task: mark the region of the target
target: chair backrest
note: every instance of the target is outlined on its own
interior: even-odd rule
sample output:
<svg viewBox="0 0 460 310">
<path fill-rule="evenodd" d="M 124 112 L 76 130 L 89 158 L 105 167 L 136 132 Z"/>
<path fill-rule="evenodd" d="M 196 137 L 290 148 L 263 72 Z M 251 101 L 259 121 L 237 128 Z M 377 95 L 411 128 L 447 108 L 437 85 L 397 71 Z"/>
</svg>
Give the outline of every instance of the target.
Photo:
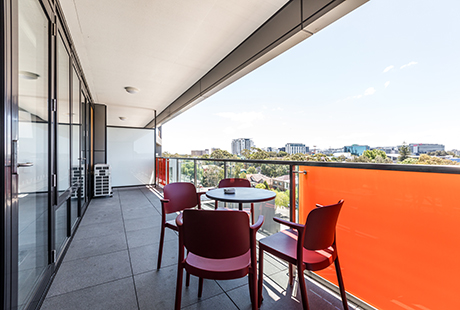
<svg viewBox="0 0 460 310">
<path fill-rule="evenodd" d="M 164 198 L 169 200 L 169 202 L 164 204 L 166 214 L 177 212 L 197 206 L 199 202 L 197 193 L 194 184 L 185 182 L 178 182 L 176 183 L 171 183 L 166 185 L 163 190 Z"/>
<path fill-rule="evenodd" d="M 342 199 L 336 204 L 325 206 L 321 206 L 314 209 L 309 213 L 306 221 L 305 232 L 304 247 L 309 250 L 316 250 L 325 249 L 331 246 L 335 240 L 336 225 L 339 214 L 344 201 Z"/>
<path fill-rule="evenodd" d="M 218 188 L 235 187 L 251 187 L 251 184 L 249 180 L 241 178 L 226 178 L 228 179 L 223 179 L 219 182 L 218 187 Z"/>
<path fill-rule="evenodd" d="M 235 257 L 246 253 L 250 248 L 250 236 L 249 219 L 246 212 L 242 211 L 218 210 L 184 210 L 183 215 L 183 234 L 184 246 L 190 252 L 203 257 L 215 259 L 221 259 Z"/>
</svg>

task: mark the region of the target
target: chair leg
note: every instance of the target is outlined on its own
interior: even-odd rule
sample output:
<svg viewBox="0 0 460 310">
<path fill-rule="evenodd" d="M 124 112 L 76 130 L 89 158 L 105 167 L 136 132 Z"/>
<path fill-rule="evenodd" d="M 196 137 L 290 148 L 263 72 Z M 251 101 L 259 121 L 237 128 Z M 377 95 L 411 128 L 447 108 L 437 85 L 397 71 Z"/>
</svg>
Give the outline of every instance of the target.
<svg viewBox="0 0 460 310">
<path fill-rule="evenodd" d="M 215 209 L 218 209 L 218 202 L 219 201 L 215 200 Z"/>
<path fill-rule="evenodd" d="M 292 286 L 293 286 L 293 281 L 294 275 L 293 266 L 290 262 L 289 264 L 289 285 Z"/>
<path fill-rule="evenodd" d="M 262 250 L 259 243 L 259 266 L 258 283 L 258 287 L 257 291 L 258 295 L 258 303 L 259 307 L 262 303 L 263 299 L 262 291 L 263 293 L 263 248 Z"/>
<path fill-rule="evenodd" d="M 297 266 L 298 276 L 298 280 L 300 287 L 301 294 L 302 300 L 303 309 L 305 310 L 309 310 L 308 300 L 307 296 L 306 285 L 304 277 L 304 268 L 300 267 L 302 266 Z"/>
<path fill-rule="evenodd" d="M 255 265 L 255 268 L 251 268 L 251 269 L 248 275 L 249 284 L 250 296 L 252 306 L 252 310 L 257 310 L 258 308 L 258 304 L 257 283 L 257 268 Z"/>
<path fill-rule="evenodd" d="M 346 292 L 344 286 L 343 279 L 339 262 L 338 255 L 334 263 L 338 280 L 338 282 L 342 299 L 342 303 L 344 308 L 344 310 L 349 310 L 346 296 Z"/>
<path fill-rule="evenodd" d="M 251 304 L 255 303 L 254 302 L 253 289 L 253 276 L 250 271 L 250 273 L 248 275 L 248 283 L 250 296 Z"/>
<path fill-rule="evenodd" d="M 175 310 L 180 310 L 181 306 L 181 297 L 182 291 L 183 273 L 183 267 L 180 263 L 178 266 L 177 279 L 176 289 L 175 306 Z"/>
<path fill-rule="evenodd" d="M 199 279 L 198 297 L 199 298 L 203 297 L 202 296 L 203 286 L 203 279 L 201 276 Z"/>
<path fill-rule="evenodd" d="M 251 210 L 250 208 L 251 216 L 251 220 L 253 226 L 255 222 L 254 207 L 254 203 L 251 203 Z"/>
<path fill-rule="evenodd" d="M 165 226 L 164 221 L 161 226 L 160 241 L 158 254 L 157 269 L 158 271 L 161 267 L 161 265 L 162 257 L 163 247 L 165 231 Z"/>
</svg>

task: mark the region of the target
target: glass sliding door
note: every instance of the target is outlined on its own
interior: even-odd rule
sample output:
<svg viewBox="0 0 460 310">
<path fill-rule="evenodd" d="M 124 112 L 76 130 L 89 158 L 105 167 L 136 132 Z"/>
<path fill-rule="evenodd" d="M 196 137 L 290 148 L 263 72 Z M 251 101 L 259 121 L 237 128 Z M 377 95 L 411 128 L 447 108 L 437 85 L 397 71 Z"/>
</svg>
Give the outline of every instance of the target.
<svg viewBox="0 0 460 310">
<path fill-rule="evenodd" d="M 55 214 L 55 248 L 58 254 L 69 235 L 68 226 L 68 214 L 70 191 L 70 172 L 71 168 L 70 145 L 71 141 L 70 136 L 71 135 L 70 126 L 70 58 L 60 34 L 57 39 L 57 48 L 56 52 L 57 56 L 57 130 L 56 134 L 57 168 L 57 175 L 58 207 Z"/>
<path fill-rule="evenodd" d="M 23 309 L 29 301 L 37 286 L 44 277 L 44 273 L 48 266 L 48 250 L 49 182 L 49 169 L 48 165 L 49 153 L 49 134 L 48 99 L 49 74 L 48 70 L 49 58 L 48 42 L 49 38 L 49 22 L 42 10 L 38 1 L 28 0 L 18 0 L 18 7 L 18 146 L 17 150 L 18 154 L 18 250 L 18 309 Z"/>
<path fill-rule="evenodd" d="M 81 125 L 80 108 L 81 108 L 80 101 L 80 82 L 77 73 L 73 67 L 72 74 L 72 114 L 71 112 L 72 124 L 71 128 L 72 134 L 72 151 L 71 184 L 72 188 L 70 217 L 71 227 L 75 224 L 79 214 L 79 205 L 81 205 L 80 199 L 82 195 L 81 191 L 82 175 L 80 160 Z"/>
</svg>

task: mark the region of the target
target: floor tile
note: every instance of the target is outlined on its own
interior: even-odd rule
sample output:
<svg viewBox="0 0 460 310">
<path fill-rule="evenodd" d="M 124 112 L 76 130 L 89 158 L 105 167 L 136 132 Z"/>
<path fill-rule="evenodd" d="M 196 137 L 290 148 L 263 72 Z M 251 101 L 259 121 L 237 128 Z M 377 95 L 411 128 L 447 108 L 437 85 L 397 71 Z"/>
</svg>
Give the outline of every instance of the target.
<svg viewBox="0 0 460 310">
<path fill-rule="evenodd" d="M 135 276 L 135 281 L 138 297 L 140 309 L 174 309 L 177 275 L 177 266 L 162 267 L 159 271 L 153 271 L 141 274 Z M 182 300 L 181 305 L 184 307 L 213 297 L 222 293 L 223 293 L 222 289 L 218 286 L 216 282 L 212 280 L 204 280 L 203 287 L 203 294 L 201 299 L 198 299 L 198 277 L 191 276 L 189 288 L 185 287 L 185 271 L 184 275 L 182 291 Z"/>
<path fill-rule="evenodd" d="M 132 275 L 128 254 L 127 250 L 107 254 L 80 259 L 62 263 L 50 289 L 48 293 L 49 297 L 66 293 L 73 291 L 108 282 L 127 277 Z"/>
<path fill-rule="evenodd" d="M 40 310 L 85 310 L 89 309 L 94 310 L 104 310 L 108 309 L 115 310 L 137 310 L 138 308 L 134 287 L 133 278 L 129 277 L 123 279 L 95 286 L 52 297 L 46 299 Z"/>
<path fill-rule="evenodd" d="M 89 237 L 91 238 L 73 240 L 66 254 L 65 260 L 66 262 L 77 259 L 105 254 L 119 251 L 127 249 L 127 245 L 126 236 L 124 233 L 114 234 L 105 236 Z"/>
<path fill-rule="evenodd" d="M 128 244 L 129 248 L 133 248 L 153 244 L 159 244 L 160 236 L 161 226 L 157 226 L 155 227 L 131 231 L 127 231 L 126 234 L 128 240 Z M 178 236 L 176 232 L 166 227 L 165 232 L 165 241 L 177 240 Z"/>
<path fill-rule="evenodd" d="M 130 248 L 130 254 L 133 273 L 135 274 L 143 273 L 149 271 L 156 270 L 158 254 L 159 247 L 159 243 L 149 245 L 135 248 Z M 170 241 L 165 241 L 163 249 L 162 263 L 161 268 L 171 266 L 177 266 L 178 244 L 177 239 Z"/>
</svg>

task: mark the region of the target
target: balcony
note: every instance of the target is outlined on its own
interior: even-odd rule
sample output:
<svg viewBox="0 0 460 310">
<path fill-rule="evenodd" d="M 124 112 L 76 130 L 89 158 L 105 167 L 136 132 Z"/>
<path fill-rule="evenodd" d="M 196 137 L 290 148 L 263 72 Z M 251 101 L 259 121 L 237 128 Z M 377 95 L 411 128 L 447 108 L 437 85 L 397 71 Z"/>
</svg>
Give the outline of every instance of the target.
<svg viewBox="0 0 460 310">
<path fill-rule="evenodd" d="M 332 203 L 341 198 L 345 199 L 345 204 L 337 226 L 337 236 L 345 285 L 354 309 L 432 309 L 450 307 L 456 304 L 454 279 L 460 274 L 456 261 L 455 249 L 451 256 L 445 251 L 458 241 L 458 231 L 455 224 L 459 221 L 459 210 L 454 193 L 458 187 L 460 171 L 459 167 L 385 164 L 366 164 L 299 162 L 282 162 L 176 158 L 172 159 L 157 159 L 157 182 L 161 184 L 179 181 L 194 182 L 198 187 L 215 186 L 204 182 L 218 181 L 205 173 L 205 169 L 223 177 L 238 177 L 244 167 L 260 167 L 265 163 L 276 166 L 287 166 L 290 178 L 290 203 L 294 208 L 284 208 L 269 202 L 256 205 L 256 214 L 265 214 L 265 222 L 258 237 L 271 234 L 283 228 L 272 224 L 274 216 L 295 219 L 301 223 L 305 221 L 306 215 L 315 203 Z M 112 198 L 93 199 L 79 227 L 45 300 L 42 309 L 108 308 L 118 304 L 124 309 L 168 309 L 173 307 L 177 258 L 177 234 L 167 230 L 163 263 L 160 271 L 155 270 L 159 239 L 161 187 L 144 187 L 117 189 Z M 242 309 L 250 308 L 247 279 L 230 281 L 205 281 L 204 297 L 197 299 L 197 279 L 192 279 L 191 286 L 183 291 L 183 308 L 213 309 L 219 307 Z M 264 301 L 260 309 L 301 309 L 300 296 L 297 285 L 289 288 L 286 264 L 266 254 L 264 276 Z M 309 301 L 312 309 L 342 309 L 339 298 L 334 288 L 335 276 L 332 267 L 324 271 L 308 274 Z M 202 207 L 212 209 L 215 202 L 205 199 Z M 187 172 L 187 166 L 194 168 Z"/>
<path fill-rule="evenodd" d="M 150 187 L 137 187 L 126 189 L 116 189 L 112 198 L 97 198 L 93 199 L 83 219 L 58 271 L 41 309 L 57 310 L 73 309 L 173 309 L 174 305 L 177 265 L 177 234 L 167 229 L 166 234 L 162 268 L 157 272 L 156 265 L 160 227 L 161 213 L 160 196 L 162 192 Z M 227 281 L 204 280 L 203 298 L 197 299 L 198 279 L 192 276 L 190 287 L 183 290 L 182 309 L 251 309 L 247 278 Z M 288 286 L 287 265 L 265 254 L 264 302 L 260 309 L 302 309 L 298 285 Z M 312 309 L 341 309 L 341 302 L 337 295 L 314 281 L 307 283 L 309 301 Z"/>
</svg>

